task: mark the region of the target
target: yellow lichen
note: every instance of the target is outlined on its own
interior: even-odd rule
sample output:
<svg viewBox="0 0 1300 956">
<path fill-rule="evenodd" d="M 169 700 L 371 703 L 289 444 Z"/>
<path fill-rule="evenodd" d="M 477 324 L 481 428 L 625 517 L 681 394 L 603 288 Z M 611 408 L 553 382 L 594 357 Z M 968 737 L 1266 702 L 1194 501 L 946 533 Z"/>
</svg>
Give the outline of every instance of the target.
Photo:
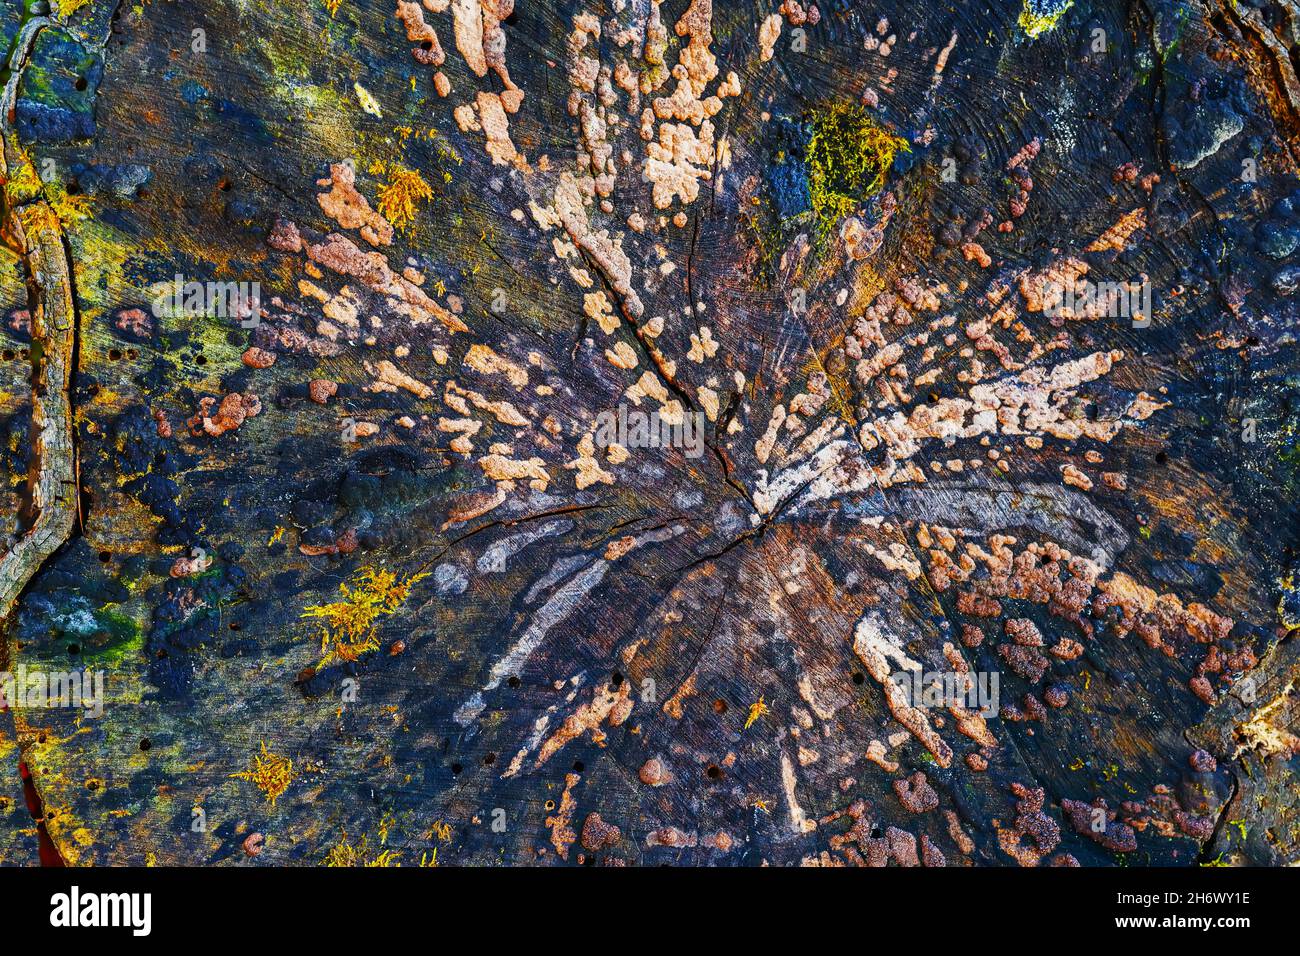
<svg viewBox="0 0 1300 956">
<path fill-rule="evenodd" d="M 363 111 L 378 118 L 382 118 L 382 110 L 376 98 L 363 86 L 358 82 L 354 82 L 354 90 Z"/>
<path fill-rule="evenodd" d="M 341 0 L 324 0 L 324 5 L 333 18 L 336 14 L 341 4 Z"/>
<path fill-rule="evenodd" d="M 302 617 L 323 620 L 320 633 L 323 656 L 321 666 L 336 661 L 354 661 L 363 654 L 378 649 L 378 637 L 375 631 L 379 618 L 394 614 L 406 601 L 414 584 L 425 577 L 428 573 L 420 573 L 400 578 L 391 570 L 367 568 L 355 575 L 351 583 L 345 582 L 339 585 L 342 600 L 320 605 L 308 605 L 302 612 Z"/>
<path fill-rule="evenodd" d="M 59 220 L 65 227 L 91 217 L 91 198 L 84 194 L 69 194 L 64 186 L 60 185 L 48 185 L 45 190 L 51 208 Z"/>
<path fill-rule="evenodd" d="M 89 4 L 92 0 L 57 0 L 58 13 L 60 17 L 65 19 L 69 17 L 74 13 Z"/>
<path fill-rule="evenodd" d="M 329 850 L 323 863 L 327 867 L 364 868 L 379 868 L 400 867 L 398 852 L 388 849 L 382 850 L 374 856 L 370 855 L 367 838 L 363 836 L 354 846 L 345 834 L 342 840 Z"/>
<path fill-rule="evenodd" d="M 255 755 L 247 770 L 230 774 L 231 777 L 249 780 L 256 784 L 271 805 L 275 805 L 277 800 L 291 785 L 295 777 L 291 760 L 270 751 L 262 740 L 260 754 Z"/>
<path fill-rule="evenodd" d="M 837 222 L 881 189 L 898 153 L 911 151 L 907 142 L 878 125 L 861 106 L 854 103 L 837 102 L 814 112 L 811 123 L 812 131 L 806 154 L 810 202 L 821 235 L 827 235 Z"/>
<path fill-rule="evenodd" d="M 1073 4 L 1073 0 L 1069 0 L 1058 9 L 1039 12 L 1033 8 L 1043 5 L 1035 0 L 1025 0 L 1018 22 L 1020 27 L 1029 38 L 1033 39 L 1053 29 L 1064 14 Z"/>
<path fill-rule="evenodd" d="M 43 185 L 33 166 L 29 163 L 25 162 L 19 165 L 5 184 L 6 200 L 11 207 L 15 207 L 36 197 L 40 192 Z"/>
<path fill-rule="evenodd" d="M 1278 582 L 1284 596 L 1280 598 L 1277 607 L 1278 614 L 1283 626 L 1290 630 L 1300 627 L 1300 617 L 1293 616 L 1288 612 L 1287 603 L 1287 595 L 1294 591 L 1296 587 L 1294 574 L 1288 574 Z"/>
<path fill-rule="evenodd" d="M 769 709 L 765 703 L 762 695 L 759 700 L 750 706 L 747 718 L 743 728 L 747 729 L 753 725 L 757 720 L 769 713 Z"/>
<path fill-rule="evenodd" d="M 397 228 L 404 229 L 414 222 L 421 204 L 429 202 L 433 196 L 432 189 L 419 172 L 396 164 L 376 164 L 371 169 L 372 174 L 386 173 L 386 181 L 379 187 L 377 200 L 379 213 Z"/>
</svg>

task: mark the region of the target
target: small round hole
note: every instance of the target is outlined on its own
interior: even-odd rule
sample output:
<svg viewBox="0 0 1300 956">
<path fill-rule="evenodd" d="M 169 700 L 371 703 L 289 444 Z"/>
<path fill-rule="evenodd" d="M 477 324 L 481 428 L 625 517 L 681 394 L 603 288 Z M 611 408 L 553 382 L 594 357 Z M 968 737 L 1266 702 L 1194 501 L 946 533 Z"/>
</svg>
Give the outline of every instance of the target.
<svg viewBox="0 0 1300 956">
<path fill-rule="evenodd" d="M 712 705 L 714 712 L 720 715 L 726 713 L 728 709 L 728 705 L 726 701 L 720 698 L 714 700 Z"/>
<path fill-rule="evenodd" d="M 451 764 L 451 772 L 455 775 L 459 775 L 463 770 L 463 766 L 459 762 L 455 762 Z"/>
<path fill-rule="evenodd" d="M 139 747 L 141 751 L 146 752 L 150 750 L 152 746 L 151 741 L 147 738 L 142 738 L 139 743 Z"/>
<path fill-rule="evenodd" d="M 576 760 L 573 765 L 573 771 L 576 773 L 582 773 L 585 769 L 585 764 L 580 760 Z"/>
<path fill-rule="evenodd" d="M 860 672 L 854 672 L 852 675 L 852 680 L 855 685 L 862 685 L 865 681 L 865 676 Z"/>
</svg>

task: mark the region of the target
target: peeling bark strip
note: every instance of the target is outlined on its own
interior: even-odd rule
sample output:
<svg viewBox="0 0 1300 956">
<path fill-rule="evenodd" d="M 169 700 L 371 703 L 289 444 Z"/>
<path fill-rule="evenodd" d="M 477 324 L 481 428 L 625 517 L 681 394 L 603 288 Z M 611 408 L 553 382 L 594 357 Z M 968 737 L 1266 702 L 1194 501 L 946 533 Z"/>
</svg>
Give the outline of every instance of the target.
<svg viewBox="0 0 1300 956">
<path fill-rule="evenodd" d="M 77 489 L 74 440 L 69 389 L 75 352 L 76 320 L 71 281 L 72 272 L 59 219 L 39 194 L 29 198 L 14 196 L 9 184 L 34 179 L 35 172 L 12 127 L 16 91 L 36 36 L 50 21 L 39 19 L 27 22 L 16 46 L 0 110 L 7 200 L 3 230 L 6 242 L 24 263 L 31 305 L 32 417 L 28 485 L 31 514 L 29 527 L 13 548 L 0 559 L 0 620 L 7 620 L 24 588 L 44 563 L 71 535 L 76 519 Z M 19 205 L 7 207 L 16 198 Z"/>
</svg>

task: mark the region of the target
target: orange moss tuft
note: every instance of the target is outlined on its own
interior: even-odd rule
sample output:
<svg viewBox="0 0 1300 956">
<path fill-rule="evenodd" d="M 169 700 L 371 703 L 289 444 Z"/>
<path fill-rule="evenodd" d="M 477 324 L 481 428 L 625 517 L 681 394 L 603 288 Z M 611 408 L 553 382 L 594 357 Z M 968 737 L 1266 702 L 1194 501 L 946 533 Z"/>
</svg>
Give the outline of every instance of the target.
<svg viewBox="0 0 1300 956">
<path fill-rule="evenodd" d="M 269 803 L 274 806 L 279 796 L 285 793 L 295 778 L 292 761 L 288 758 L 275 754 L 268 749 L 264 741 L 261 741 L 261 754 L 255 755 L 248 769 L 229 775 L 233 778 L 245 779 L 254 782 L 266 797 Z"/>
<path fill-rule="evenodd" d="M 414 584 L 425 577 L 428 573 L 419 573 L 399 579 L 398 575 L 387 569 L 366 568 L 339 586 L 342 600 L 320 605 L 308 605 L 302 612 L 302 618 L 322 619 L 321 636 L 323 657 L 321 667 L 335 660 L 353 661 L 362 655 L 378 648 L 378 637 L 375 631 L 379 618 L 393 615 L 406 601 Z"/>
<path fill-rule="evenodd" d="M 433 196 L 432 189 L 419 172 L 393 163 L 386 168 L 386 182 L 379 187 L 377 200 L 378 212 L 398 229 L 404 229 L 414 222 L 421 204 L 429 202 Z M 385 167 L 378 165 L 371 172 L 384 171 Z"/>
</svg>

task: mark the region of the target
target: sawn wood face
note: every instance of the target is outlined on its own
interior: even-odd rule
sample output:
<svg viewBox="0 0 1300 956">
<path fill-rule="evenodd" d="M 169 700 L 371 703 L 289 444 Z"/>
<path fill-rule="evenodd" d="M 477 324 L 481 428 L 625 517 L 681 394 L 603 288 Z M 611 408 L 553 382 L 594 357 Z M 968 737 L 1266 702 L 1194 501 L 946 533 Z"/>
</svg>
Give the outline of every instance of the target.
<svg viewBox="0 0 1300 956">
<path fill-rule="evenodd" d="M 2 5 L 13 107 L 5 119 L 0 595 L 12 594 L 5 667 L 17 688 L 77 676 L 76 701 L 11 700 L 0 728 L 0 862 L 35 865 L 37 831 L 23 801 L 18 761 L 30 767 L 46 831 L 66 864 L 307 865 L 1278 865 L 1297 862 L 1296 582 L 1298 192 L 1293 8 L 1193 2 L 794 3 L 307 0 L 303 3 L 58 0 L 47 18 L 15 1 Z"/>
</svg>

